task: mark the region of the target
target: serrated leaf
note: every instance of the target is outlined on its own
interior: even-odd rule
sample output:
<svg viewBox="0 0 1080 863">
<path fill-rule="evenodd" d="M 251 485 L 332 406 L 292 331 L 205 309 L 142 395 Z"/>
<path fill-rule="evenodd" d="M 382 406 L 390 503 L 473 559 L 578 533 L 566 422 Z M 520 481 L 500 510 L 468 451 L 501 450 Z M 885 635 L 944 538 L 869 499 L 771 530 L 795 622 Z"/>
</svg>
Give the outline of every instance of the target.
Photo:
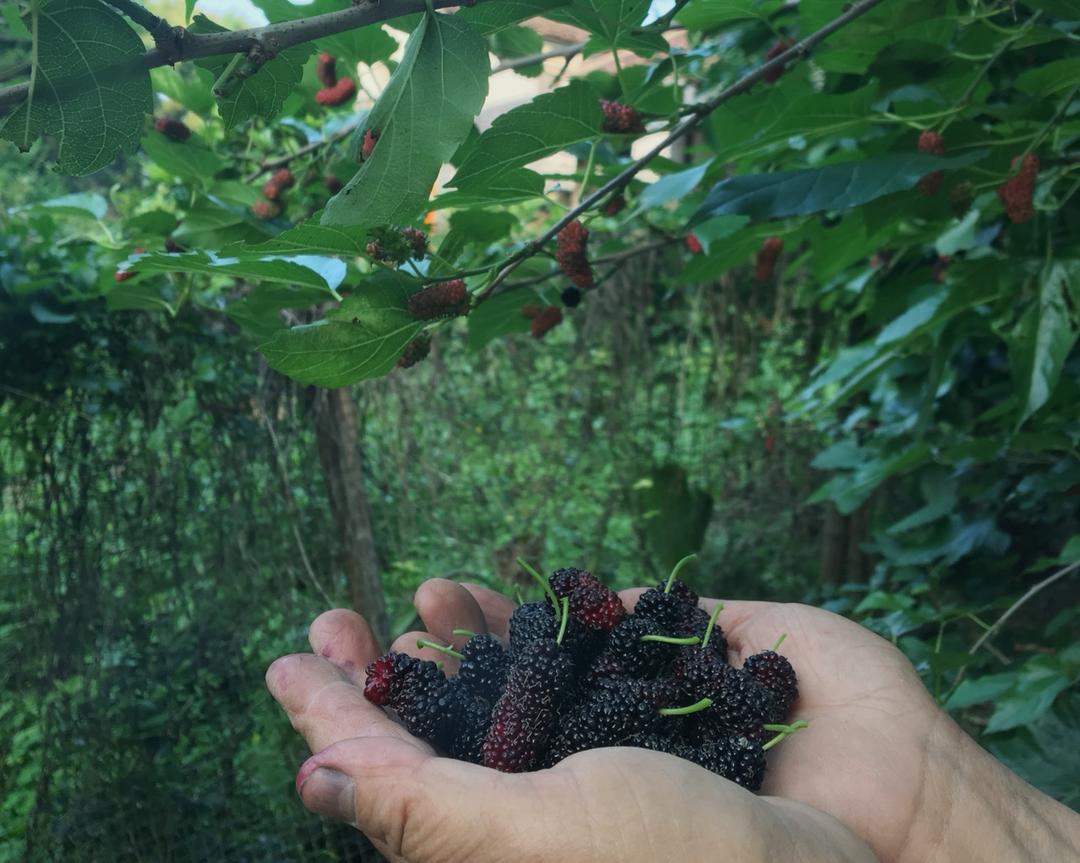
<svg viewBox="0 0 1080 863">
<path fill-rule="evenodd" d="M 587 53 L 591 53 L 623 47 L 649 57 L 657 48 L 655 41 L 657 34 L 638 34 L 634 32 L 642 23 L 652 0 L 571 0 L 570 5 L 548 12 L 545 17 L 568 23 L 586 30 L 594 36 L 587 47 Z"/>
<path fill-rule="evenodd" d="M 184 272 L 212 275 L 221 275 L 261 282 L 275 282 L 328 290 L 336 289 L 343 281 L 347 266 L 337 259 L 311 255 L 248 255 L 220 256 L 212 252 L 191 252 L 180 254 L 149 253 L 121 264 L 121 268 L 139 273 Z"/>
<path fill-rule="evenodd" d="M 304 65 L 314 49 L 313 43 L 303 43 L 286 49 L 264 64 L 250 77 L 241 82 L 233 95 L 218 99 L 219 112 L 228 130 L 253 117 L 267 120 L 279 115 L 285 101 L 302 78 Z M 212 57 L 194 61 L 209 74 L 202 79 L 211 83 L 219 77 L 230 61 L 230 57 Z M 196 33 L 223 32 L 227 30 L 201 14 L 196 16 L 189 30 Z M 304 14 L 310 14 L 310 7 L 303 7 L 309 10 Z"/>
<path fill-rule="evenodd" d="M 366 227 L 412 222 L 425 208 L 436 176 L 469 133 L 487 94 L 490 67 L 486 44 L 469 24 L 457 16 L 426 14 L 409 38 L 401 61 L 369 116 L 364 128 L 379 130 L 378 144 L 347 186 L 329 201 L 323 213 L 322 223 Z"/>
<path fill-rule="evenodd" d="M 1043 272 L 1040 282 L 1038 299 L 1021 319 L 1018 332 L 1010 348 L 1020 396 L 1021 411 L 1017 426 L 1021 425 L 1049 400 L 1059 380 L 1067 358 L 1080 333 L 1080 323 L 1072 319 L 1067 297 L 1071 275 L 1061 262 L 1052 262 Z"/>
<path fill-rule="evenodd" d="M 765 20 L 782 5 L 781 0 L 691 0 L 676 16 L 676 21 L 690 30 L 709 30 L 734 21 L 749 20 Z"/>
<path fill-rule="evenodd" d="M 733 213 L 745 215 L 756 221 L 779 217 L 850 209 L 885 195 L 913 188 L 923 176 L 934 171 L 967 167 L 987 155 L 987 150 L 978 150 L 954 157 L 938 157 L 923 153 L 889 155 L 805 170 L 785 171 L 731 177 L 715 185 L 690 221 L 691 226 L 711 216 Z"/>
<path fill-rule="evenodd" d="M 24 151 L 45 134 L 58 138 L 57 165 L 63 173 L 79 176 L 92 173 L 110 164 L 119 152 L 134 152 L 144 129 L 144 116 L 153 110 L 153 96 L 148 73 L 143 62 L 144 48 L 140 38 L 121 16 L 95 0 L 49 0 L 30 13 L 35 19 L 36 38 L 35 51 L 36 62 L 29 99 L 0 122 L 0 138 L 11 141 Z"/>
<path fill-rule="evenodd" d="M 528 304 L 540 304 L 540 299 L 537 293 L 529 288 L 519 288 L 495 296 L 479 306 L 469 315 L 466 345 L 473 350 L 479 350 L 493 340 L 502 336 L 529 331 L 531 324 L 530 320 L 521 315 L 521 308 Z"/>
<path fill-rule="evenodd" d="M 398 42 L 377 23 L 318 40 L 318 49 L 331 53 L 337 59 L 339 76 L 354 75 L 357 62 L 370 65 L 388 60 L 398 48 Z"/>
<path fill-rule="evenodd" d="M 184 141 L 174 141 L 153 130 L 145 136 L 142 142 L 142 148 L 152 161 L 171 174 L 194 181 L 205 187 L 212 186 L 215 174 L 225 166 L 224 160 L 194 136 Z"/>
<path fill-rule="evenodd" d="M 530 18 L 544 15 L 551 11 L 568 5 L 570 0 L 498 0 L 500 1 L 462 8 L 456 15 L 469 22 L 481 36 L 487 36 Z"/>
<path fill-rule="evenodd" d="M 449 185 L 461 191 L 490 188 L 498 183 L 506 173 L 577 143 L 600 135 L 603 117 L 596 94 L 588 84 L 579 80 L 552 92 L 543 94 L 497 118 L 464 156 L 464 160 Z"/>
<path fill-rule="evenodd" d="M 423 328 L 423 323 L 413 320 L 407 310 L 407 301 L 413 281 L 397 273 L 382 273 L 360 285 L 332 317 L 320 322 L 280 331 L 259 347 L 271 367 L 302 383 L 331 388 L 345 386 L 389 372 L 405 347 Z"/>
<path fill-rule="evenodd" d="M 659 207 L 688 195 L 698 187 L 713 160 L 708 160 L 691 168 L 663 176 L 645 188 L 638 197 L 634 215 L 648 209 Z"/>
<path fill-rule="evenodd" d="M 242 251 L 266 254 L 312 254 L 343 255 L 356 257 L 365 254 L 365 232 L 354 229 L 330 225 L 321 225 L 314 221 L 307 221 L 286 230 L 267 242 L 245 247 Z M 242 250 L 227 247 L 222 251 L 225 255 Z"/>
</svg>

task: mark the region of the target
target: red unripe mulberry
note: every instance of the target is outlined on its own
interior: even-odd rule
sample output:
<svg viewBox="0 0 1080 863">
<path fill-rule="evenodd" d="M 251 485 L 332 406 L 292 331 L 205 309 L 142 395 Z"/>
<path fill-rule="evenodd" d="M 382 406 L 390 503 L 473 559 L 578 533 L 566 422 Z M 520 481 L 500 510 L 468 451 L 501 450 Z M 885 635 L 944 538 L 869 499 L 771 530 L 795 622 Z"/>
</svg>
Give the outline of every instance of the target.
<svg viewBox="0 0 1080 863">
<path fill-rule="evenodd" d="M 606 100 L 600 100 L 600 104 L 603 114 L 603 121 L 602 130 L 607 133 L 623 134 L 644 132 L 644 127 L 640 115 L 633 107 L 618 102 Z"/>
<path fill-rule="evenodd" d="M 781 238 L 775 236 L 766 238 L 756 256 L 755 277 L 759 283 L 765 283 L 771 280 L 774 274 L 775 264 L 783 248 L 783 242 Z"/>
<path fill-rule="evenodd" d="M 592 270 L 587 258 L 586 246 L 589 232 L 579 221 L 574 221 L 565 226 L 557 235 L 556 262 L 565 275 L 577 286 L 583 288 L 591 287 L 594 283 Z"/>
<path fill-rule="evenodd" d="M 625 208 L 626 202 L 624 195 L 621 193 L 616 193 L 611 196 L 606 203 L 602 211 L 605 216 L 615 216 Z"/>
<path fill-rule="evenodd" d="M 380 136 L 379 129 L 366 129 L 362 137 L 360 156 L 362 161 L 366 161 L 371 155 Z"/>
<path fill-rule="evenodd" d="M 785 52 L 792 47 L 794 43 L 789 39 L 784 38 L 777 41 L 769 48 L 765 55 L 765 62 L 771 61 Z M 763 76 L 763 80 L 769 83 L 774 83 L 783 75 L 786 70 L 786 64 L 782 64 L 766 71 Z"/>
<path fill-rule="evenodd" d="M 1038 157 L 1032 153 L 1024 157 L 1018 174 L 1007 181 L 998 188 L 997 193 L 1005 208 L 1007 215 L 1013 223 L 1018 224 L 1028 221 L 1034 216 L 1033 197 L 1039 166 Z M 1017 164 L 1014 158 L 1013 167 Z"/>
<path fill-rule="evenodd" d="M 418 260 L 423 260 L 427 253 L 427 236 L 424 232 L 412 227 L 406 227 L 401 229 L 401 233 L 408 242 L 411 249 L 413 259 Z"/>
<path fill-rule="evenodd" d="M 687 249 L 693 254 L 701 254 L 703 250 L 702 244 L 695 234 L 691 233 L 687 235 L 685 242 Z"/>
<path fill-rule="evenodd" d="M 533 318 L 530 329 L 533 338 L 542 339 L 549 331 L 562 322 L 563 316 L 560 308 L 556 306 L 548 306 L 543 309 Z"/>
<path fill-rule="evenodd" d="M 409 368 L 415 365 L 427 357 L 430 351 L 431 339 L 425 334 L 421 334 L 407 344 L 402 354 L 398 359 L 396 365 L 397 368 Z"/>
<path fill-rule="evenodd" d="M 269 180 L 265 183 L 262 191 L 265 198 L 272 201 L 278 201 L 283 191 L 284 191 L 295 185 L 295 176 L 287 169 L 280 169 L 273 174 Z"/>
<path fill-rule="evenodd" d="M 175 141 L 183 141 L 188 139 L 192 133 L 190 129 L 181 121 L 170 117 L 160 117 L 155 120 L 155 128 L 158 132 Z"/>
<path fill-rule="evenodd" d="M 329 106 L 339 106 L 351 100 L 356 95 L 356 84 L 350 76 L 338 80 L 334 86 L 325 88 L 317 91 L 315 98 L 320 105 Z"/>
<path fill-rule="evenodd" d="M 415 320 L 431 320 L 459 316 L 468 312 L 470 299 L 465 282 L 460 278 L 431 285 L 410 296 L 408 302 L 408 311 Z"/>
<path fill-rule="evenodd" d="M 114 277 L 115 282 L 122 282 L 127 280 L 133 277 L 135 273 L 131 271 L 122 270 L 115 272 Z"/>
<path fill-rule="evenodd" d="M 281 213 L 281 207 L 272 201 L 260 200 L 255 203 L 252 207 L 252 211 L 255 216 L 261 219 L 265 220 L 273 218 L 277 216 Z"/>
<path fill-rule="evenodd" d="M 920 134 L 918 142 L 918 151 L 939 156 L 944 155 L 944 142 L 943 137 L 940 133 L 927 129 Z M 935 196 L 940 188 L 944 178 L 944 171 L 939 170 L 930 173 L 922 177 L 917 186 L 920 192 L 926 196 Z"/>
<path fill-rule="evenodd" d="M 334 56 L 326 52 L 322 52 L 317 59 L 316 68 L 316 76 L 325 88 L 332 88 L 337 84 L 338 80 L 336 72 L 336 60 Z"/>
</svg>

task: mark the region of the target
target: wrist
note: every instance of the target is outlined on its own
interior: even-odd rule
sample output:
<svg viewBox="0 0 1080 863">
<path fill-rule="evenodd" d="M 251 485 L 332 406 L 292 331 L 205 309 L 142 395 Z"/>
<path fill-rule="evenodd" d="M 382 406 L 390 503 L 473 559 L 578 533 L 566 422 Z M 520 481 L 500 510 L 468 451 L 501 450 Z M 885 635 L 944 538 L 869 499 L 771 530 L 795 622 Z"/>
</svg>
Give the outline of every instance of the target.
<svg viewBox="0 0 1080 863">
<path fill-rule="evenodd" d="M 988 754 L 942 711 L 931 729 L 927 750 L 927 770 L 922 803 L 901 859 L 931 863 L 973 860 L 1034 861 L 1080 859 L 1080 816 L 1023 781 Z"/>
</svg>

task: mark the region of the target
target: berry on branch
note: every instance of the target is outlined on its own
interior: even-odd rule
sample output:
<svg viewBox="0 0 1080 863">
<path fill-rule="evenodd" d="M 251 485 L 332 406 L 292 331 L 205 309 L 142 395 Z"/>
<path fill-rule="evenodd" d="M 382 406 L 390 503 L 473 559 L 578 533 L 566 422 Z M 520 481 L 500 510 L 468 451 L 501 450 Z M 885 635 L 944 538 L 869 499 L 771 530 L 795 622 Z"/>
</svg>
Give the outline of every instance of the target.
<svg viewBox="0 0 1080 863">
<path fill-rule="evenodd" d="M 316 76 L 326 89 L 336 86 L 338 80 L 336 70 L 336 60 L 334 56 L 326 52 L 321 52 L 317 59 L 316 68 Z"/>
<path fill-rule="evenodd" d="M 264 197 L 271 201 L 275 201 L 279 200 L 283 192 L 295 185 L 295 176 L 287 169 L 283 168 L 275 172 L 268 181 L 264 184 L 262 192 Z"/>
<path fill-rule="evenodd" d="M 1034 153 L 1024 156 L 1018 173 L 999 187 L 997 193 L 1005 208 L 1007 215 L 1014 224 L 1021 224 L 1034 217 L 1033 196 L 1039 165 L 1039 159 Z M 1014 159 L 1011 167 L 1015 168 L 1017 159 Z"/>
<path fill-rule="evenodd" d="M 409 368 L 420 362 L 427 357 L 430 351 L 431 339 L 426 334 L 422 334 L 409 342 L 401 355 L 398 359 L 396 365 L 397 368 Z"/>
<path fill-rule="evenodd" d="M 593 273 L 587 257 L 587 243 L 589 232 L 579 221 L 573 221 L 560 230 L 557 237 L 555 258 L 558 265 L 565 275 L 579 288 L 591 287 L 594 283 Z"/>
<path fill-rule="evenodd" d="M 315 96 L 317 104 L 332 107 L 341 105 L 351 100 L 356 94 L 356 84 L 350 76 L 338 80 L 335 85 L 318 90 Z"/>
<path fill-rule="evenodd" d="M 703 246 L 699 238 L 693 233 L 691 233 L 686 236 L 685 243 L 688 250 L 693 254 L 701 254 L 703 251 Z"/>
<path fill-rule="evenodd" d="M 561 310 L 556 306 L 547 306 L 540 311 L 532 320 L 530 330 L 532 337 L 538 339 L 544 338 L 549 331 L 562 322 L 563 318 Z"/>
<path fill-rule="evenodd" d="M 605 133 L 622 134 L 639 133 L 644 131 L 644 126 L 641 117 L 633 107 L 622 103 L 606 100 L 600 100 L 600 106 L 603 113 L 603 122 L 602 129 Z"/>
<path fill-rule="evenodd" d="M 408 313 L 416 320 L 432 320 L 454 317 L 468 313 L 470 298 L 465 282 L 460 278 L 430 285 L 411 295 L 408 301 Z"/>
<path fill-rule="evenodd" d="M 783 38 L 773 43 L 766 53 L 764 58 L 766 62 L 772 61 L 784 53 L 794 45 L 793 41 L 787 38 Z M 781 64 L 765 72 L 762 79 L 771 84 L 776 82 L 786 71 L 786 64 Z"/>
</svg>

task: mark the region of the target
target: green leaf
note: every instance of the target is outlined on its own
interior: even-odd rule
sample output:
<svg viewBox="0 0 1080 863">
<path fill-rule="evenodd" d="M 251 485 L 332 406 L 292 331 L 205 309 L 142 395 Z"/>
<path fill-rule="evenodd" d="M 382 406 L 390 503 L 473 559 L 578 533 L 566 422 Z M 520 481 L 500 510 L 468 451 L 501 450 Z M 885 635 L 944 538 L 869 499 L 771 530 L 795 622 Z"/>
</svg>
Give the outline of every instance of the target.
<svg viewBox="0 0 1080 863">
<path fill-rule="evenodd" d="M 676 21 L 692 31 L 701 30 L 710 30 L 733 21 L 748 20 L 765 20 L 782 5 L 781 0 L 691 0 L 676 16 Z"/>
<path fill-rule="evenodd" d="M 920 153 L 889 155 L 814 169 L 736 176 L 722 181 L 710 191 L 704 203 L 691 219 L 691 226 L 711 216 L 731 213 L 747 215 L 755 222 L 778 217 L 848 209 L 886 195 L 912 188 L 922 176 L 934 171 L 968 166 L 983 158 L 988 151 L 976 150 L 959 156 L 946 158 Z"/>
<path fill-rule="evenodd" d="M 141 40 L 123 18 L 96 0 L 48 0 L 32 11 L 37 35 L 35 47 L 36 64 L 29 99 L 0 122 L 0 138 L 11 141 L 24 151 L 43 135 L 56 136 L 58 170 L 71 175 L 87 175 L 110 164 L 118 153 L 134 151 L 143 132 L 145 115 L 153 110 L 153 97 L 149 75 L 143 63 L 144 48 Z"/>
<path fill-rule="evenodd" d="M 322 215 L 322 223 L 365 227 L 412 222 L 426 207 L 431 188 L 441 169 L 468 135 L 487 95 L 489 63 L 486 43 L 463 19 L 453 16 L 427 14 L 410 36 L 400 63 L 368 117 L 366 128 L 379 130 L 378 144 L 343 190 L 330 200 Z"/>
<path fill-rule="evenodd" d="M 570 4 L 548 13 L 546 17 L 571 24 L 586 30 L 594 35 L 586 49 L 586 55 L 622 47 L 649 56 L 658 49 L 655 39 L 657 34 L 638 34 L 633 31 L 640 26 L 649 8 L 651 0 L 571 0 Z M 650 36 L 654 37 L 642 43 L 640 36 Z"/>
<path fill-rule="evenodd" d="M 1075 278 L 1061 262 L 1052 262 L 1044 269 L 1040 282 L 1038 299 L 1022 318 L 1010 349 L 1022 406 L 1017 428 L 1047 402 L 1056 387 L 1068 355 L 1078 336 L 1078 323 L 1072 320 L 1067 296 L 1070 278 Z"/>
<path fill-rule="evenodd" d="M 4 6 L 0 12 L 7 23 L 11 36 L 18 39 L 32 39 L 32 34 L 20 17 L 18 6 L 10 4 Z"/>
<path fill-rule="evenodd" d="M 603 119 L 597 95 L 585 81 L 577 80 L 563 88 L 538 96 L 530 102 L 497 117 L 490 128 L 481 135 L 466 154 L 450 185 L 462 191 L 489 188 L 510 171 L 563 149 L 572 144 L 592 139 L 600 134 Z"/>
<path fill-rule="evenodd" d="M 1057 60 L 1023 73 L 1016 78 L 1015 84 L 1017 88 L 1033 94 L 1040 98 L 1048 98 L 1055 94 L 1071 88 L 1080 83 L 1080 58 L 1073 58 Z"/>
<path fill-rule="evenodd" d="M 310 307 L 327 300 L 325 289 L 284 284 L 262 283 L 238 301 L 230 302 L 226 308 L 226 314 L 249 334 L 262 341 L 268 340 L 279 330 L 286 328 L 280 312 L 285 309 Z"/>
<path fill-rule="evenodd" d="M 1058 695 L 1075 682 L 1075 675 L 1068 675 L 1054 658 L 1039 657 L 1027 663 L 1019 679 L 1012 690 L 998 699 L 995 710 L 984 729 L 984 733 L 991 734 L 1031 723 L 1048 711 Z"/>
<path fill-rule="evenodd" d="M 885 479 L 926 463 L 929 459 L 929 449 L 921 443 L 893 456 L 868 461 L 849 473 L 840 474 L 831 478 L 811 495 L 807 502 L 812 503 L 833 499 L 842 514 L 849 514 L 855 511 Z"/>
<path fill-rule="evenodd" d="M 463 7 L 456 15 L 469 22 L 480 35 L 487 36 L 506 28 L 533 17 L 542 16 L 551 11 L 568 5 L 570 0 L 500 0 L 470 7 Z"/>
<path fill-rule="evenodd" d="M 542 196 L 544 191 L 544 177 L 536 172 L 525 168 L 515 168 L 509 170 L 482 187 L 444 193 L 438 196 L 432 203 L 430 209 L 435 210 L 449 208 L 472 208 L 483 207 L 496 203 L 507 204 Z"/>
<path fill-rule="evenodd" d="M 224 160 L 203 144 L 194 136 L 184 141 L 174 141 L 155 131 L 151 131 L 144 138 L 142 144 L 143 149 L 152 161 L 171 174 L 194 181 L 207 188 L 214 184 L 214 177 L 225 165 Z"/>
<path fill-rule="evenodd" d="M 163 210 L 155 209 L 136 215 L 125 220 L 124 224 L 127 231 L 137 237 L 163 237 L 173 232 L 179 224 L 178 219 L 173 214 Z"/>
<path fill-rule="evenodd" d="M 950 711 L 996 700 L 1010 690 L 1015 685 L 1017 677 L 1016 672 L 1009 672 L 1000 674 L 988 675 L 977 678 L 969 678 L 962 681 L 943 706 Z"/>
<path fill-rule="evenodd" d="M 227 276 L 261 282 L 276 282 L 322 289 L 329 291 L 337 288 L 344 280 L 346 265 L 337 259 L 310 255 L 273 255 L 220 256 L 212 252 L 191 252 L 179 254 L 149 253 L 130 260 L 130 264 L 121 264 L 121 268 L 140 273 L 183 272 Z"/>
<path fill-rule="evenodd" d="M 332 317 L 320 322 L 279 331 L 260 347 L 271 367 L 302 383 L 331 388 L 345 386 L 389 372 L 405 347 L 423 328 L 423 323 L 413 320 L 407 310 L 407 300 L 413 281 L 398 273 L 383 272 L 361 284 Z"/>
<path fill-rule="evenodd" d="M 228 247 L 222 251 L 226 255 L 235 252 L 258 252 L 264 254 L 312 254 L 341 255 L 355 257 L 365 254 L 366 241 L 364 232 L 353 229 L 329 225 L 321 225 L 314 221 L 307 221 L 286 230 L 267 242 L 252 246 L 246 246 L 241 249 Z"/>
<path fill-rule="evenodd" d="M 697 189 L 713 160 L 708 160 L 691 168 L 664 176 L 644 189 L 638 197 L 634 215 L 648 209 L 659 207 L 685 196 Z"/>
<path fill-rule="evenodd" d="M 318 46 L 321 51 L 326 51 L 334 55 L 338 62 L 337 68 L 339 76 L 354 76 L 356 65 L 362 63 L 370 65 L 388 60 L 398 48 L 398 42 L 378 24 L 368 26 L 348 31 L 318 40 Z"/>
<path fill-rule="evenodd" d="M 226 98 L 218 98 L 219 112 L 228 130 L 253 117 L 268 120 L 280 113 L 285 101 L 303 77 L 303 66 L 314 49 L 313 43 L 303 43 L 286 49 L 264 64 L 250 77 L 242 81 L 234 94 Z M 209 72 L 202 78 L 212 83 L 221 75 L 230 61 L 231 57 L 213 57 L 195 60 L 196 65 Z M 223 32 L 227 30 L 201 14 L 197 16 L 189 29 L 196 33 Z"/>
<path fill-rule="evenodd" d="M 541 304 L 540 296 L 533 290 L 528 288 L 520 288 L 496 295 L 476 308 L 468 317 L 468 334 L 466 343 L 472 350 L 479 350 L 496 338 L 516 333 L 528 332 L 531 325 L 530 320 L 522 316 L 520 310 L 525 304 Z"/>
<path fill-rule="evenodd" d="M 196 113 L 203 115 L 209 114 L 214 106 L 214 98 L 205 76 L 198 74 L 196 70 L 190 67 L 166 67 L 153 68 L 150 73 L 154 89 Z"/>
<path fill-rule="evenodd" d="M 59 214 L 100 219 L 104 218 L 108 209 L 108 203 L 102 195 L 95 193 L 74 193 L 27 205 L 17 210 L 40 208 Z"/>
</svg>

